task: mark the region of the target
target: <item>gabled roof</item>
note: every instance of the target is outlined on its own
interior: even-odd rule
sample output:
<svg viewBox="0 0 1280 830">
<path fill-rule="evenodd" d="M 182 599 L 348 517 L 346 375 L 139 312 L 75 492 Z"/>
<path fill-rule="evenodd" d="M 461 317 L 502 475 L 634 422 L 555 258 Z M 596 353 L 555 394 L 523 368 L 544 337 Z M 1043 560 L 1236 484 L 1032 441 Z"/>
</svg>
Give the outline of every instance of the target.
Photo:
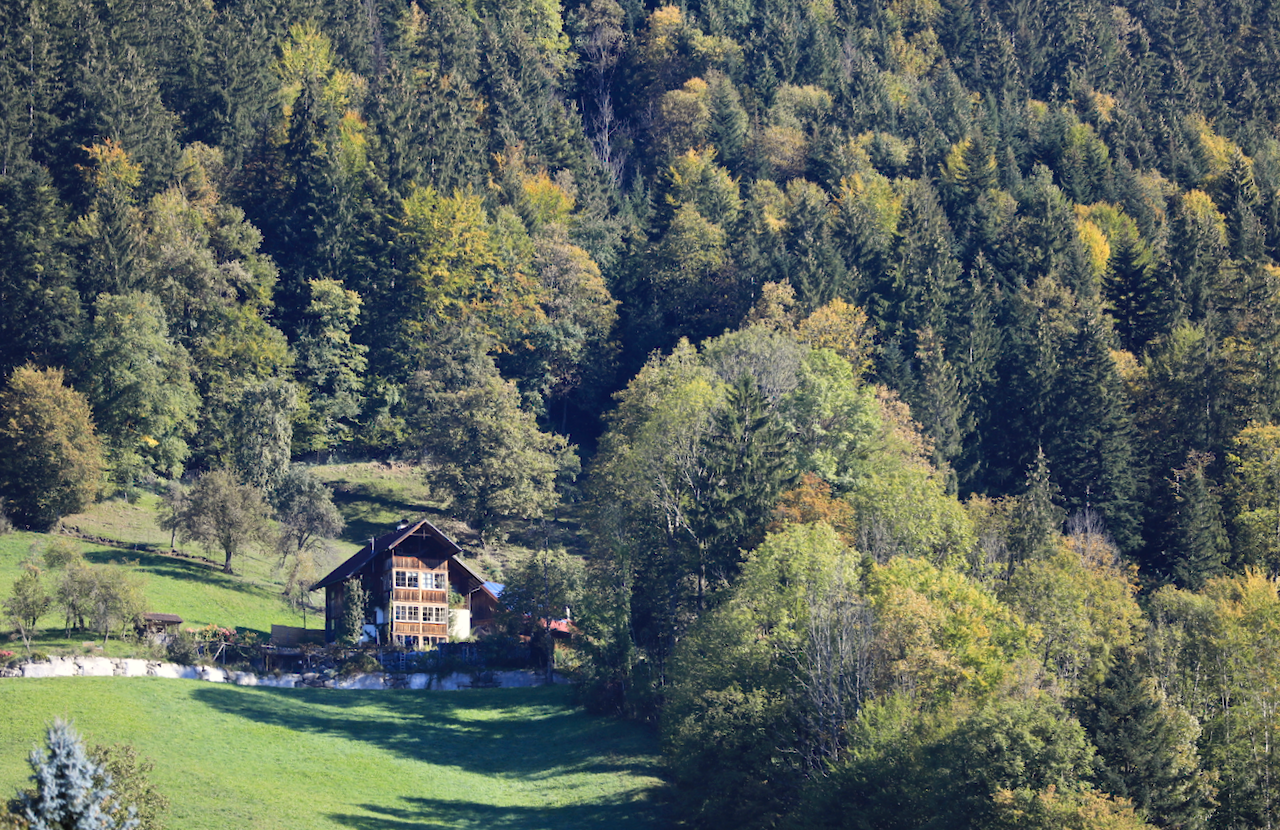
<svg viewBox="0 0 1280 830">
<path fill-rule="evenodd" d="M 416 523 L 405 526 L 375 539 L 310 588 L 314 591 L 346 580 L 363 568 L 377 555 L 397 547 L 406 540 L 415 535 L 424 536 L 432 540 L 439 546 L 442 560 L 454 557 L 461 552 L 461 548 L 427 520 L 423 519 Z"/>
</svg>

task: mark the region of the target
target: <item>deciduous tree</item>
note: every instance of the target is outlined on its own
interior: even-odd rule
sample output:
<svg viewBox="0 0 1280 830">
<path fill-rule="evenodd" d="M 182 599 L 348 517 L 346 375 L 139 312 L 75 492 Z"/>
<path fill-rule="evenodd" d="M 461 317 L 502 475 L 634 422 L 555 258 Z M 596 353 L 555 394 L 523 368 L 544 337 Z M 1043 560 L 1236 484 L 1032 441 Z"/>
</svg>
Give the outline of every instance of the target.
<svg viewBox="0 0 1280 830">
<path fill-rule="evenodd" d="M 270 544 L 269 509 L 261 491 L 250 485 L 240 483 L 231 471 L 222 469 L 208 472 L 201 476 L 190 489 L 186 503 L 181 512 L 181 525 L 177 533 L 186 541 L 193 541 L 210 550 L 220 550 L 225 556 L 223 569 L 224 573 L 232 573 L 231 565 L 233 556 L 250 547 L 265 547 Z"/>
<path fill-rule="evenodd" d="M 0 396 L 0 489 L 6 500 L 6 508 L 19 524 L 43 529 L 50 526 L 63 516 L 81 510 L 98 495 L 105 466 L 103 446 L 95 432 L 88 404 L 82 395 L 64 384 L 64 372 L 59 369 L 38 369 L 30 365 L 14 370 Z"/>
</svg>

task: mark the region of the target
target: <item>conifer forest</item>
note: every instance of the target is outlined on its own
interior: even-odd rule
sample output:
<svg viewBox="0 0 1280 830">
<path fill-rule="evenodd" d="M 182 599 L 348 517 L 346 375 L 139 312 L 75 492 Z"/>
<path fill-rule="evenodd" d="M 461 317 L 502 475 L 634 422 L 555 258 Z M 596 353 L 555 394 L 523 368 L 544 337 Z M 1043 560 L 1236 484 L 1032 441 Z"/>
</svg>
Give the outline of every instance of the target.
<svg viewBox="0 0 1280 830">
<path fill-rule="evenodd" d="M 14 525 L 44 529 L 93 500 L 218 470 L 272 498 L 294 463 L 373 458 L 411 463 L 483 541 L 516 524 L 573 517 L 588 581 L 574 614 L 585 644 L 580 693 L 588 707 L 650 722 L 661 732 L 680 823 L 697 828 L 1271 828 L 1280 818 L 1280 5 L 1251 0 L 681 0 L 66 0 L 5 0 L 0 10 L 0 488 Z"/>
</svg>

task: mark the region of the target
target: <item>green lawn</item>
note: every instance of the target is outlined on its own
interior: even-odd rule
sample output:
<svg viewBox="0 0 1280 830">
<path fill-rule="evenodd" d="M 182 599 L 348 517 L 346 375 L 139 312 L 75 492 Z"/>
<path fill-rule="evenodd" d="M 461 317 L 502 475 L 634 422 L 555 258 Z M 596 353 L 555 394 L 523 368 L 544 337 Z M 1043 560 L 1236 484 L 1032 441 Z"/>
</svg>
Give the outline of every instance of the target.
<svg viewBox="0 0 1280 830">
<path fill-rule="evenodd" d="M 147 678 L 71 678 L 43 680 L 0 680 L 0 795 L 6 795 L 25 782 L 27 753 L 54 716 L 70 719 L 89 742 L 128 742 L 156 763 L 152 781 L 174 802 L 168 825 L 176 830 L 246 828 L 291 830 L 448 828 L 637 830 L 666 826 L 655 740 L 635 724 L 591 717 L 571 706 L 566 688 L 493 690 L 447 693 L 392 691 L 275 690 Z"/>
<path fill-rule="evenodd" d="M 77 542 L 92 563 L 132 562 L 145 579 L 145 590 L 150 611 L 177 614 L 184 619 L 184 628 L 213 624 L 253 631 L 269 636 L 271 624 L 302 625 L 302 618 L 281 601 L 278 588 L 265 581 L 251 581 L 239 576 L 229 576 L 204 564 L 146 552 L 124 550 Z M 7 596 L 20 570 L 20 565 L 33 545 L 44 545 L 51 538 L 41 534 L 17 532 L 0 536 L 0 596 Z M 73 647 L 93 637 L 74 636 L 70 641 L 62 637 L 62 620 L 55 610 L 40 620 L 44 632 L 37 647 L 46 651 Z M 323 626 L 323 619 L 312 613 L 306 623 L 312 627 Z M 56 574 L 50 574 L 46 590 L 51 590 Z M 7 645 L 11 651 L 21 647 L 19 643 Z"/>
</svg>

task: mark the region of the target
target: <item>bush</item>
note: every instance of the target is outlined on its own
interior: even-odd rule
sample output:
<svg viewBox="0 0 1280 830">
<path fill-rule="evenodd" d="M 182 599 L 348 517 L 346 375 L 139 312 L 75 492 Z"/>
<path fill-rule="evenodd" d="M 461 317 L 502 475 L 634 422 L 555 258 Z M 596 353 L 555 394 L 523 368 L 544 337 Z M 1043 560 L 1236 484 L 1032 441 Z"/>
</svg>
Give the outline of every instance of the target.
<svg viewBox="0 0 1280 830">
<path fill-rule="evenodd" d="M 360 651 L 353 654 L 340 664 L 338 671 L 339 676 L 348 677 L 358 674 L 365 674 L 378 673 L 382 671 L 382 667 L 374 654 L 366 651 Z"/>
<path fill-rule="evenodd" d="M 191 631 L 182 631 L 170 638 L 166 646 L 167 659 L 171 662 L 186 665 L 194 665 L 199 661 L 200 657 L 197 639 Z"/>
</svg>

